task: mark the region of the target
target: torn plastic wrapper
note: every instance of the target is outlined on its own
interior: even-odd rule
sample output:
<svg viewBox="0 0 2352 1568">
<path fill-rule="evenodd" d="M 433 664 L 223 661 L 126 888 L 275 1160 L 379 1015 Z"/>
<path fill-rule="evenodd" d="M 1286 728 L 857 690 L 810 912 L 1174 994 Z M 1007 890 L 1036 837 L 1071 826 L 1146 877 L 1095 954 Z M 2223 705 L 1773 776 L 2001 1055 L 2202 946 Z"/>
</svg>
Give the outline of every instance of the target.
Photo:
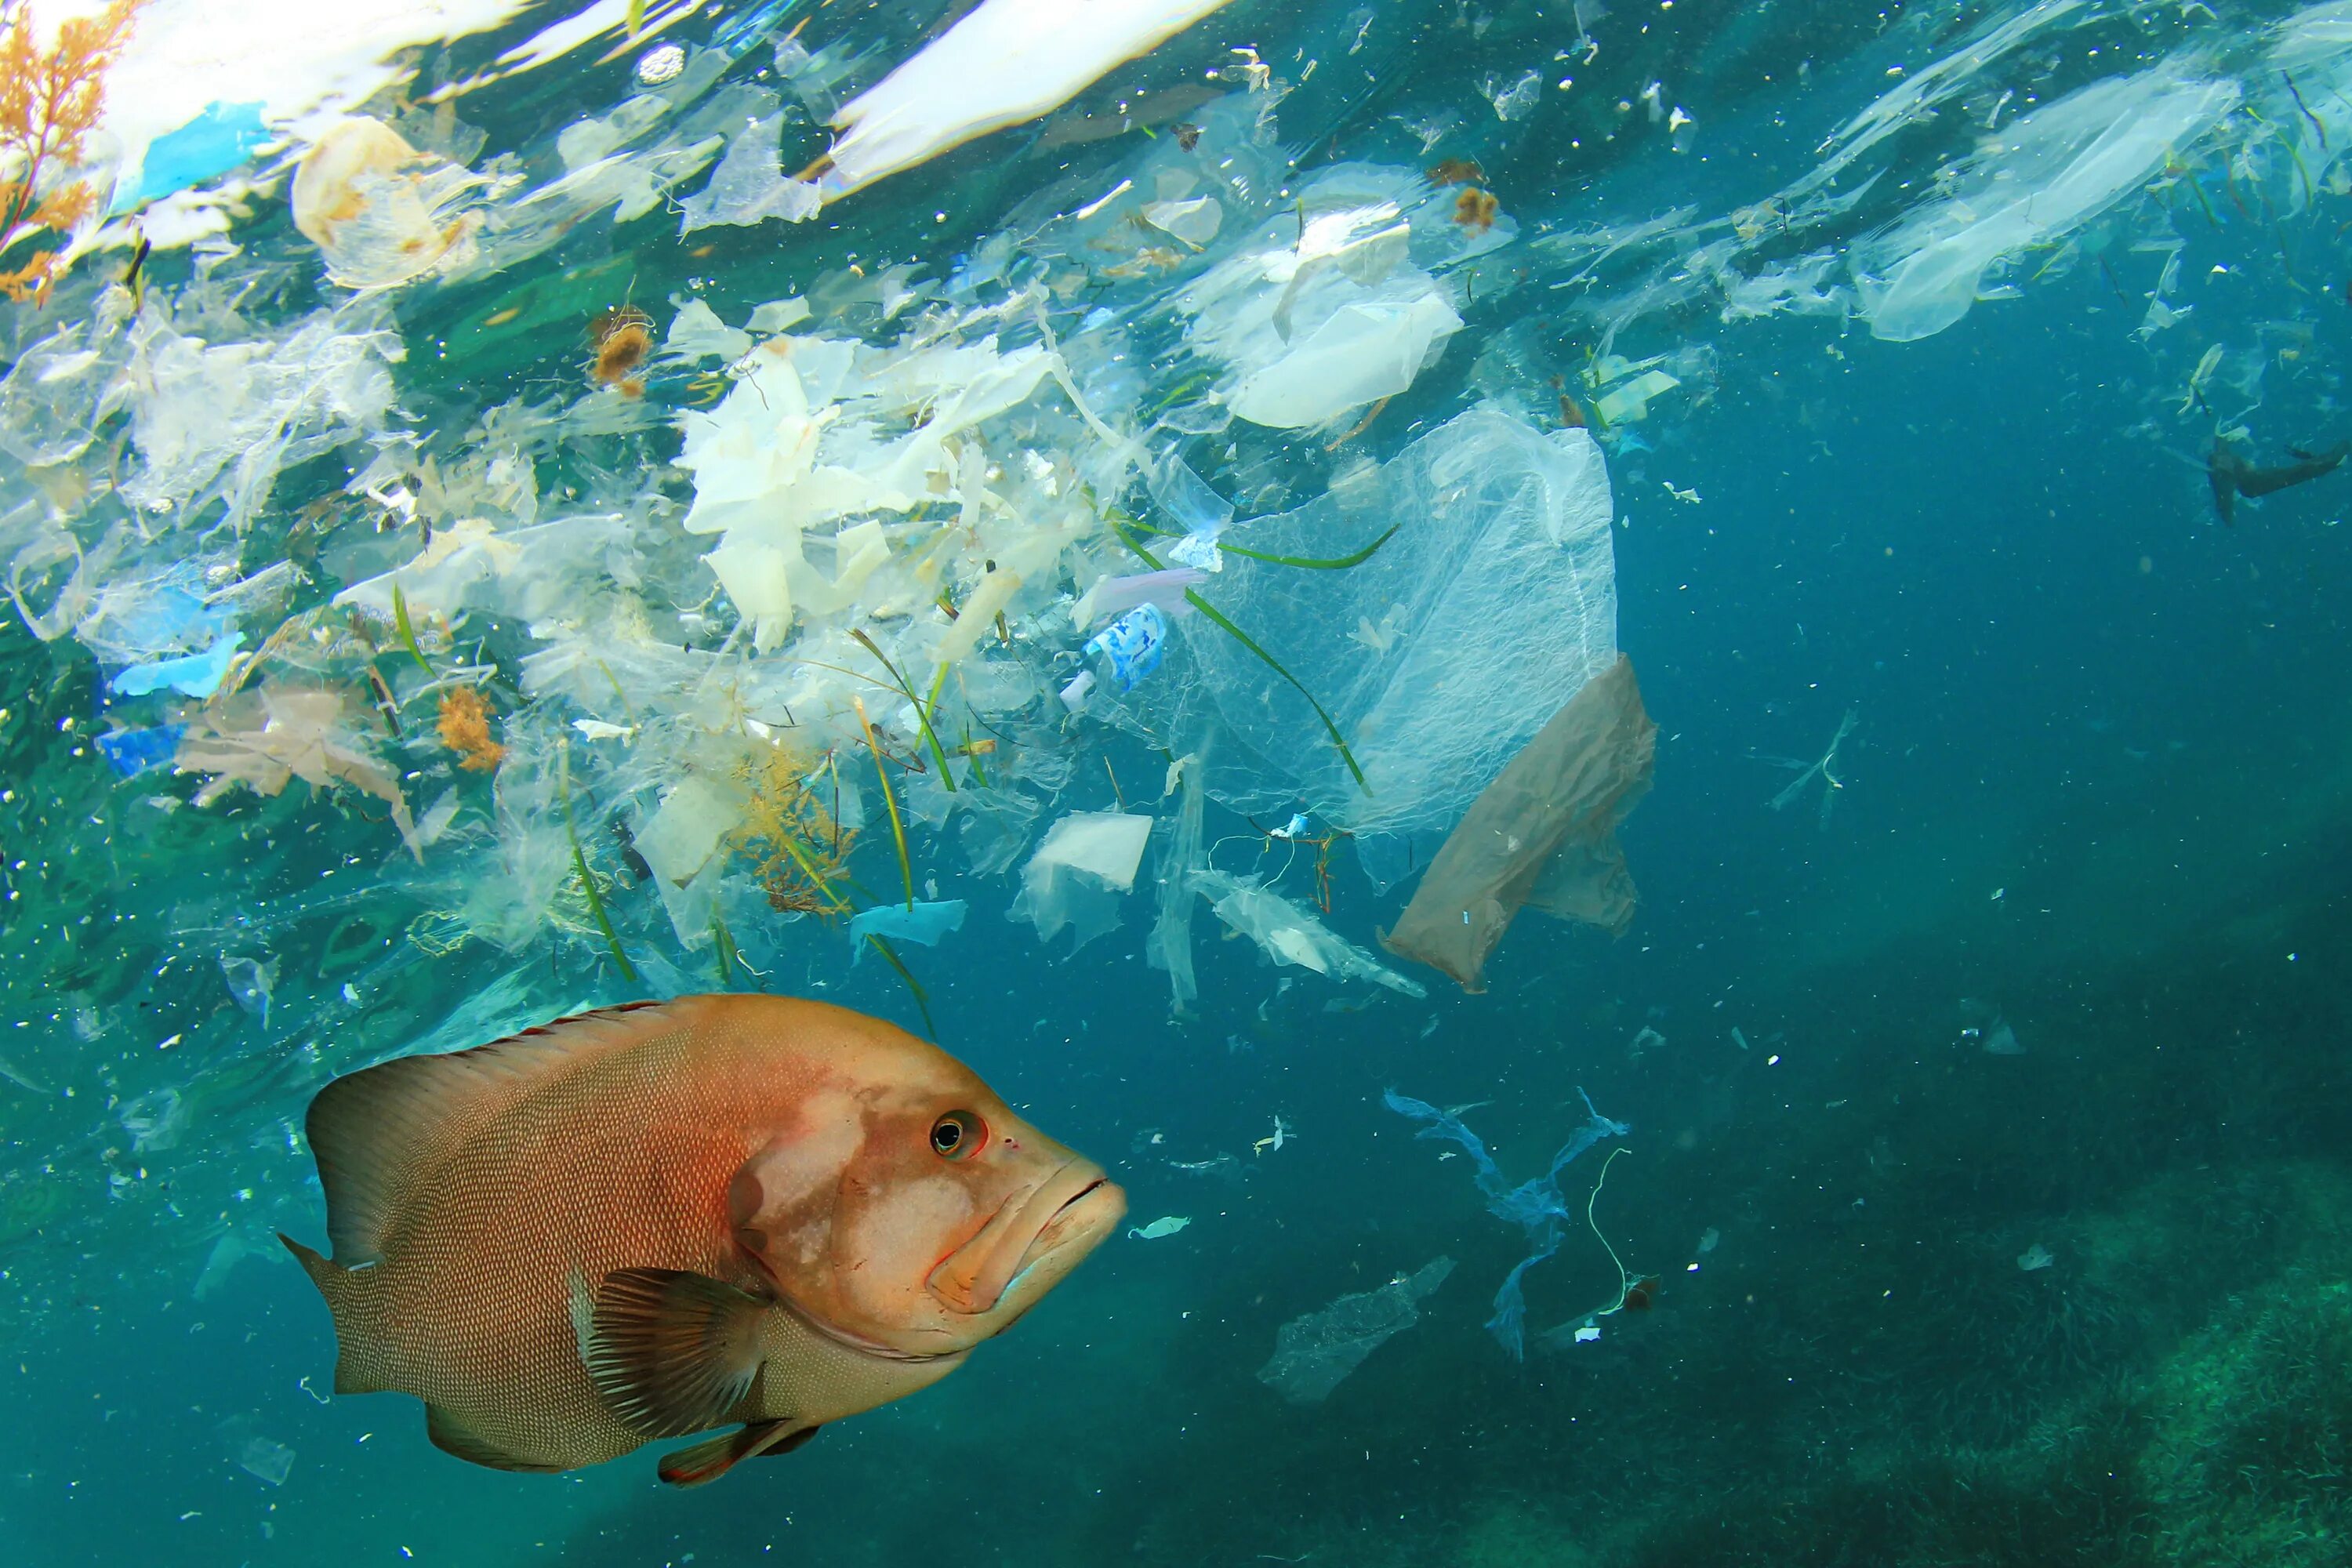
<svg viewBox="0 0 2352 1568">
<path fill-rule="evenodd" d="M 1112 5 L 1095 0 L 982 0 L 943 35 L 843 108 L 834 122 L 845 132 L 833 146 L 820 180 L 829 201 L 927 160 L 975 137 L 1048 113 L 1117 65 L 1149 52 L 1170 37 L 1222 6 L 1227 0 L 1126 0 Z"/>
<path fill-rule="evenodd" d="M 1150 836 L 1151 817 L 1125 813 L 1076 813 L 1056 821 L 1023 872 L 1023 889 L 1012 908 L 1012 917 L 1033 921 L 1042 941 L 1051 941 L 1066 925 L 1076 929 L 1075 951 L 1118 925 L 1119 899 L 1132 888 L 1136 871 Z"/>
<path fill-rule="evenodd" d="M 1418 1304 L 1441 1286 L 1455 1266 L 1451 1258 L 1440 1256 L 1410 1276 L 1399 1276 L 1375 1290 L 1346 1294 L 1325 1307 L 1286 1322 L 1277 1332 L 1275 1353 L 1255 1375 L 1293 1405 L 1319 1404 L 1379 1346 L 1419 1320 Z"/>
<path fill-rule="evenodd" d="M 1621 654 L 1614 665 L 1571 698 L 1477 799 L 1436 855 L 1395 927 L 1380 938 L 1388 951 L 1438 967 L 1473 993 L 1481 991 L 1483 965 L 1520 907 L 1527 904 L 1619 934 L 1632 920 L 1636 896 L 1614 831 L 1652 783 L 1656 731 L 1643 706 L 1630 659 Z"/>
<path fill-rule="evenodd" d="M 966 900 L 877 905 L 851 918 L 847 931 L 853 946 L 853 966 L 863 960 L 868 934 L 893 940 L 902 940 L 934 947 L 946 934 L 961 930 L 969 909 Z"/>
<path fill-rule="evenodd" d="M 1255 880 L 1204 869 L 1192 877 L 1192 887 L 1210 900 L 1216 914 L 1232 930 L 1251 939 L 1278 965 L 1302 966 L 1334 980 L 1368 980 L 1417 999 L 1426 995 L 1423 986 L 1379 964 L 1370 954 L 1332 932 L 1313 916 Z"/>
<path fill-rule="evenodd" d="M 320 248 L 331 281 L 356 289 L 391 287 L 466 258 L 479 216 L 457 211 L 457 203 L 484 183 L 467 170 L 418 151 L 388 125 L 361 114 L 336 122 L 304 153 L 289 195 L 296 227 Z"/>
</svg>

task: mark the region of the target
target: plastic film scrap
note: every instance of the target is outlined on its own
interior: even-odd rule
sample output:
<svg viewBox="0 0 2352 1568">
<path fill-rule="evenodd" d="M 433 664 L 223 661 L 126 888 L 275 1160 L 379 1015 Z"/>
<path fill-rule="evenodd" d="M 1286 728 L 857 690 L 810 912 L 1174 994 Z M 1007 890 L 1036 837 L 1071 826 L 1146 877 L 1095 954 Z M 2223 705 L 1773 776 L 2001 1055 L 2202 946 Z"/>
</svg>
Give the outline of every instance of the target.
<svg viewBox="0 0 2352 1568">
<path fill-rule="evenodd" d="M 1621 654 L 1613 665 L 1569 700 L 1482 794 L 1441 847 L 1395 927 L 1380 938 L 1387 950 L 1443 970 L 1472 993 L 1481 991 L 1484 964 L 1520 908 L 1527 905 L 1619 935 L 1633 920 L 1636 895 L 1615 830 L 1652 784 L 1656 730 L 1643 706 L 1630 659 Z"/>
<path fill-rule="evenodd" d="M 1383 1343 L 1419 1321 L 1419 1303 L 1438 1289 L 1455 1266 L 1450 1258 L 1439 1257 L 1411 1275 L 1400 1275 L 1377 1289 L 1341 1296 L 1325 1307 L 1281 1325 L 1273 1356 L 1257 1371 L 1256 1377 L 1294 1405 L 1319 1404 Z"/>
</svg>

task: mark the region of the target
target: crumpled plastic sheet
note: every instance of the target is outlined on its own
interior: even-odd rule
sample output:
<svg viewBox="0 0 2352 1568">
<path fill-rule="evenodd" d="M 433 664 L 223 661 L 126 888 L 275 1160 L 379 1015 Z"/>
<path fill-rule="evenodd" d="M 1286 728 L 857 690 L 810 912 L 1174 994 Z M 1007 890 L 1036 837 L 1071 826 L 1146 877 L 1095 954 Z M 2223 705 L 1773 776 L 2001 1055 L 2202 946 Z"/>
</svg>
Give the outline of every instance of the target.
<svg viewBox="0 0 2352 1568">
<path fill-rule="evenodd" d="M 1255 1375 L 1294 1405 L 1319 1404 L 1381 1344 L 1419 1321 L 1419 1303 L 1441 1286 L 1455 1266 L 1450 1258 L 1439 1257 L 1411 1275 L 1401 1275 L 1375 1290 L 1343 1295 L 1325 1307 L 1286 1322 L 1278 1330 L 1275 1352 Z"/>
<path fill-rule="evenodd" d="M 1056 820 L 1024 869 L 1022 889 L 1012 908 L 1012 917 L 1034 923 L 1041 941 L 1049 942 L 1066 927 L 1075 930 L 1074 952 L 1117 926 L 1121 896 L 1130 889 L 1150 833 L 1153 819 L 1141 814 L 1112 813 L 1076 813 Z"/>
<path fill-rule="evenodd" d="M 1486 1325 L 1515 1360 L 1524 1359 L 1524 1299 L 1521 1281 L 1528 1269 L 1555 1254 L 1564 1238 L 1568 1223 L 1576 1218 L 1558 1185 L 1561 1171 L 1601 1140 L 1630 1134 L 1631 1126 L 1601 1116 L 1580 1089 L 1589 1118 L 1554 1156 L 1546 1173 L 1509 1186 L 1482 1140 L 1456 1116 L 1422 1100 L 1386 1090 L 1382 1102 L 1392 1110 L 1424 1124 L 1415 1138 L 1454 1142 L 1471 1158 L 1474 1178 L 1493 1215 L 1524 1229 L 1531 1247 L 1529 1254 L 1512 1268 L 1494 1298 L 1494 1314 Z"/>
<path fill-rule="evenodd" d="M 1630 660 L 1621 654 L 1614 664 L 1572 697 L 1480 795 L 1436 854 L 1396 925 L 1380 937 L 1387 950 L 1441 968 L 1470 992 L 1482 991 L 1482 967 L 1523 904 L 1620 934 L 1632 921 L 1636 896 L 1615 831 L 1651 784 L 1657 730 L 1644 711 Z"/>
<path fill-rule="evenodd" d="M 1950 199 L 1908 215 L 1891 229 L 1856 248 L 1855 267 L 1863 280 L 1864 310 L 1876 337 L 1904 342 L 1928 337 L 1958 321 L 1986 289 L 1986 276 L 1998 261 L 2072 232 L 2147 183 L 2177 148 L 2192 142 L 2237 106 L 2242 92 L 2233 80 L 2189 75 L 2181 62 L 2166 61 L 2131 77 L 2101 80 L 2018 119 L 1958 175 Z"/>
<path fill-rule="evenodd" d="M 1304 967 L 1337 981 L 1365 980 L 1419 1000 L 1427 994 L 1424 986 L 1380 964 L 1370 954 L 1334 933 L 1311 914 L 1255 879 L 1205 868 L 1192 875 L 1192 886 L 1210 902 L 1218 918 L 1234 931 L 1250 939 L 1277 965 Z"/>
</svg>

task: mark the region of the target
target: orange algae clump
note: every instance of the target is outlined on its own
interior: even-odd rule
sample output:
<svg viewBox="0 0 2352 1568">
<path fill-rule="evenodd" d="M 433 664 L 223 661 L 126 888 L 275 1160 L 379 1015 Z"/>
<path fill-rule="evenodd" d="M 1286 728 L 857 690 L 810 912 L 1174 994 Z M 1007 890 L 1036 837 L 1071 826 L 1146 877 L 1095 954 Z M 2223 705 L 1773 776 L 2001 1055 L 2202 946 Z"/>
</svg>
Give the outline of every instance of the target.
<svg viewBox="0 0 2352 1568">
<path fill-rule="evenodd" d="M 625 305 L 601 313 L 591 325 L 590 335 L 594 349 L 590 375 L 598 384 L 614 387 L 624 396 L 635 398 L 643 395 L 643 383 L 634 374 L 648 356 L 653 346 L 650 318 L 633 307 Z"/>
<path fill-rule="evenodd" d="M 1465 187 L 1456 197 L 1454 221 L 1465 227 L 1475 227 L 1483 231 L 1491 227 L 1499 209 L 1498 199 L 1489 192 L 1475 187 Z"/>
<path fill-rule="evenodd" d="M 776 910 L 824 915 L 845 913 L 848 905 L 835 885 L 842 876 L 856 834 L 841 827 L 827 799 L 828 790 L 838 796 L 831 768 L 813 769 L 783 749 L 776 749 L 751 765 L 751 795 L 740 826 L 730 835 L 737 847 L 757 860 L 756 877 Z"/>
<path fill-rule="evenodd" d="M 438 710 L 437 733 L 444 747 L 461 754 L 460 766 L 467 771 L 493 772 L 503 761 L 507 749 L 491 736 L 488 724 L 492 712 L 478 689 L 471 687 L 453 688 L 443 696 Z"/>
<path fill-rule="evenodd" d="M 0 16 L 0 292 L 17 302 L 45 295 L 63 268 L 58 249 L 37 250 L 16 266 L 7 265 L 7 251 L 42 234 L 62 237 L 98 210 L 101 197 L 86 181 L 69 177 L 82 160 L 85 139 L 100 120 L 103 99 L 103 75 L 128 43 L 132 20 L 144 0 L 115 0 L 98 14 L 62 22 L 53 47 L 45 54 L 37 49 L 31 5 L 26 0 Z"/>
</svg>

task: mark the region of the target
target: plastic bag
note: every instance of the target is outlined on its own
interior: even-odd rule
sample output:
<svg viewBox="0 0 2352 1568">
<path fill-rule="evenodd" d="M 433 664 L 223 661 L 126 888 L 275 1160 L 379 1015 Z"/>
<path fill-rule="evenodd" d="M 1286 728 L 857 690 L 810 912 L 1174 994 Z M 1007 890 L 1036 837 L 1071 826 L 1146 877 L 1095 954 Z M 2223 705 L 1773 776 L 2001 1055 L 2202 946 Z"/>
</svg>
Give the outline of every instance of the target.
<svg viewBox="0 0 2352 1568">
<path fill-rule="evenodd" d="M 1632 919 L 1636 896 L 1614 831 L 1651 784 L 1656 732 L 1643 706 L 1631 661 L 1621 654 L 1613 666 L 1571 698 L 1478 798 L 1440 849 L 1395 927 L 1380 938 L 1389 951 L 1440 968 L 1471 992 L 1480 992 L 1483 965 L 1522 904 L 1621 934 Z"/>
<path fill-rule="evenodd" d="M 1351 832 L 1376 883 L 1392 882 L 1407 870 L 1406 834 L 1443 834 L 1561 704 L 1616 658 L 1611 489 L 1600 450 L 1581 428 L 1546 433 L 1483 405 L 1418 438 L 1385 465 L 1336 481 L 1326 494 L 1292 512 L 1235 525 L 1225 541 L 1268 555 L 1341 559 L 1396 530 L 1369 558 L 1339 570 L 1305 569 L 1234 554 L 1201 596 L 1281 662 L 1296 687 L 1204 615 L 1176 622 L 1170 667 L 1189 678 L 1138 689 L 1137 706 L 1166 733 L 1223 732 L 1209 786 L 1223 804 L 1250 816 L 1286 815 L 1297 804 Z M 1363 773 L 1360 786 L 1306 694 L 1328 711 Z"/>
<path fill-rule="evenodd" d="M 2132 77 L 2102 80 L 2014 121 L 1962 174 L 1951 199 L 1928 205 L 1856 249 L 1858 272 L 1876 275 L 1864 284 L 1864 310 L 1875 337 L 1904 342 L 1932 336 L 1959 320 L 1979 296 L 1987 271 L 2000 259 L 2074 230 L 2147 183 L 2177 148 L 2186 147 L 2238 104 L 2241 90 L 2232 80 L 2183 79 L 2180 67 L 2168 61 Z"/>
</svg>

